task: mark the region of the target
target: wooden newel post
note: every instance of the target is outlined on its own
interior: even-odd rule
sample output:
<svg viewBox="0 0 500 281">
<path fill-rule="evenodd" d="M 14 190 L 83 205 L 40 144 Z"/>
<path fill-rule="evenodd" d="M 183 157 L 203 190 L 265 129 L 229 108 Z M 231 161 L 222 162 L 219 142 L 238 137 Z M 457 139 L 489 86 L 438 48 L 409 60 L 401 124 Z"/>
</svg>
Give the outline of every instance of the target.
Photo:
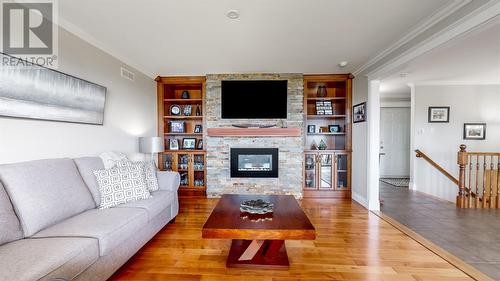
<svg viewBox="0 0 500 281">
<path fill-rule="evenodd" d="M 468 200 L 466 192 L 466 185 L 465 187 L 466 179 L 466 167 L 468 164 L 468 158 L 466 150 L 466 145 L 462 144 L 461 146 L 460 144 L 460 150 L 458 153 L 459 176 L 459 192 L 457 198 L 457 207 L 462 208 L 468 208 Z"/>
</svg>

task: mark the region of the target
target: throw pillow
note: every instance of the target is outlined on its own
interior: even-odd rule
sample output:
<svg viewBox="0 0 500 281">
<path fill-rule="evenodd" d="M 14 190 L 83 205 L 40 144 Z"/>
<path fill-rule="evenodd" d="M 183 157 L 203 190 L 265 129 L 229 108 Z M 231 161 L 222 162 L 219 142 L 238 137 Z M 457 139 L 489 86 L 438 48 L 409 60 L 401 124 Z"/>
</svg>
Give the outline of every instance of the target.
<svg viewBox="0 0 500 281">
<path fill-rule="evenodd" d="M 124 161 L 120 161 L 116 162 L 117 167 L 121 167 L 133 165 L 141 165 L 143 168 L 147 189 L 151 192 L 153 192 L 159 190 L 158 180 L 156 174 L 156 170 L 157 172 L 156 166 L 153 161 L 148 161 L 132 162 L 128 160 L 122 160 Z"/>
<path fill-rule="evenodd" d="M 131 165 L 129 166 L 112 168 L 112 169 L 99 170 L 93 171 L 94 174 L 98 183 L 101 196 L 101 203 L 99 207 L 101 209 L 110 208 L 122 204 L 143 199 L 147 199 L 151 196 L 146 186 L 144 178 L 144 174 L 142 165 Z"/>
<path fill-rule="evenodd" d="M 104 152 L 99 155 L 99 157 L 102 159 L 104 166 L 105 169 L 110 169 L 116 166 L 116 162 L 121 161 L 128 160 L 126 155 L 120 152 Z"/>
</svg>

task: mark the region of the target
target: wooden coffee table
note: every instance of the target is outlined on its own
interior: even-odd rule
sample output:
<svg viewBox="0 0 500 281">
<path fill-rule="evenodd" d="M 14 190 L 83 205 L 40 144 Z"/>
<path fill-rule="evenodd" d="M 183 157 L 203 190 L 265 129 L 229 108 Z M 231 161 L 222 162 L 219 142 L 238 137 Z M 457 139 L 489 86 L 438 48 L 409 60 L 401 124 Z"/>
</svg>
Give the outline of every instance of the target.
<svg viewBox="0 0 500 281">
<path fill-rule="evenodd" d="M 284 240 L 315 240 L 315 229 L 293 196 L 283 195 L 223 195 L 203 227 L 202 232 L 202 238 L 225 239 L 232 239 L 232 244 L 226 263 L 227 267 L 243 267 L 269 269 L 285 269 L 289 268 L 289 263 Z M 241 212 L 239 208 L 242 201 L 260 198 L 274 203 L 273 214 L 252 216 Z"/>
</svg>

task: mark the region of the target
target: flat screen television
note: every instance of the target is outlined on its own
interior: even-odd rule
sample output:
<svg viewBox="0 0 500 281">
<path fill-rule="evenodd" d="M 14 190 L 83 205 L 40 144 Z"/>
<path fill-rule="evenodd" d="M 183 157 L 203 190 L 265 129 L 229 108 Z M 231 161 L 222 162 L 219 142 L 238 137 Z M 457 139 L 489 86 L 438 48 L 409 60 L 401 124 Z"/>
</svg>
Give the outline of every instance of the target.
<svg viewBox="0 0 500 281">
<path fill-rule="evenodd" d="M 287 80 L 229 80 L 227 81 L 222 81 L 221 90 L 222 100 L 221 117 L 224 119 L 287 119 Z"/>
</svg>

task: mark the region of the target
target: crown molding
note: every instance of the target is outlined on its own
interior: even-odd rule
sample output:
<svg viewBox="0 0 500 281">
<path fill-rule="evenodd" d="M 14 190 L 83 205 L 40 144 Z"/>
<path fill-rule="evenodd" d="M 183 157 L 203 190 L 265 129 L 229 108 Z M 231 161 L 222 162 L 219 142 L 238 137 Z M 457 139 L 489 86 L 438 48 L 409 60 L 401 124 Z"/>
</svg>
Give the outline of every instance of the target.
<svg viewBox="0 0 500 281">
<path fill-rule="evenodd" d="M 417 82 L 413 84 L 416 86 L 469 86 L 490 85 L 500 85 L 500 81 L 446 81 L 442 80 L 444 81 L 429 81 Z"/>
<path fill-rule="evenodd" d="M 369 61 L 353 72 L 353 75 L 356 76 L 375 64 L 382 59 L 399 48 L 412 40 L 436 24 L 450 15 L 463 7 L 474 0 L 452 0 L 446 5 L 431 15 L 420 22 L 412 28 L 410 30 L 406 35 L 395 42 L 386 49 L 371 59 Z"/>
<path fill-rule="evenodd" d="M 60 16 L 59 15 L 59 20 L 58 25 L 66 30 L 76 36 L 97 48 L 101 50 L 125 64 L 133 68 L 137 71 L 148 77 L 155 78 L 156 76 L 153 71 L 150 71 L 140 64 L 123 55 L 119 54 L 121 53 L 109 47 L 100 41 L 77 26 Z"/>
<path fill-rule="evenodd" d="M 426 39 L 399 55 L 393 58 L 384 64 L 365 75 L 372 79 L 378 79 L 391 71 L 416 58 L 452 40 L 456 40 L 468 34 L 472 31 L 478 29 L 494 20 L 500 16 L 500 0 L 490 0 L 490 1 L 447 27 Z"/>
</svg>

